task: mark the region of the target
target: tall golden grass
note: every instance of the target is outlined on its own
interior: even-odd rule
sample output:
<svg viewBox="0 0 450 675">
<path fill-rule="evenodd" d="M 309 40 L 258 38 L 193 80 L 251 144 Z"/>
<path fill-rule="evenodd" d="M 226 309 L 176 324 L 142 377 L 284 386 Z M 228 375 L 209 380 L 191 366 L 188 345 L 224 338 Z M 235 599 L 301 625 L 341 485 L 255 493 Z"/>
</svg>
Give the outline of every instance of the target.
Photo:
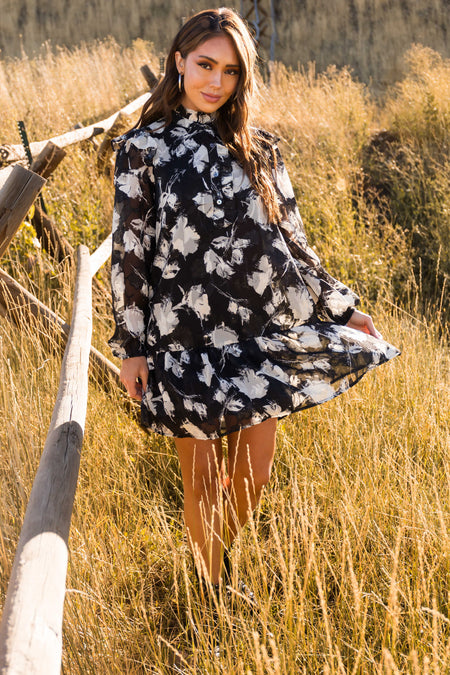
<svg viewBox="0 0 450 675">
<path fill-rule="evenodd" d="M 78 123 L 94 121 L 106 112 L 113 112 L 134 97 L 137 91 L 145 91 L 146 85 L 139 71 L 140 66 L 147 63 L 157 75 L 159 71 L 158 61 L 147 42 L 136 40 L 130 49 L 122 48 L 112 39 L 70 50 L 60 47 L 54 54 L 49 47 L 39 57 L 32 59 L 26 57 L 10 61 L 0 60 L 0 96 L 2 104 L 0 131 L 2 142 L 12 142 L 18 138 L 16 123 L 17 119 L 25 119 L 32 138 L 44 138 L 67 130 Z"/>
<path fill-rule="evenodd" d="M 381 107 L 347 71 L 331 70 L 326 74 L 292 72 L 278 67 L 270 88 L 262 84 L 254 122 L 278 132 L 310 239 L 332 273 L 357 287 L 383 335 L 402 349 L 402 356 L 367 376 L 352 390 L 334 401 L 279 422 L 275 470 L 258 509 L 233 549 L 233 564 L 256 594 L 258 608 L 253 614 L 243 599 L 218 606 L 222 653 L 217 660 L 210 650 L 217 631 L 211 609 L 203 605 L 196 589 L 183 526 L 181 481 L 172 440 L 144 432 L 119 392 L 105 393 L 92 380 L 78 488 L 72 523 L 64 625 L 63 673 L 230 673 L 234 674 L 369 673 L 447 673 L 450 669 L 449 562 L 449 454 L 450 408 L 448 335 L 438 301 L 423 314 L 421 290 L 413 273 L 414 253 L 409 233 L 368 192 L 362 158 L 375 130 L 381 123 L 405 137 L 414 132 L 402 118 L 409 111 L 413 72 Z M 62 356 L 31 329 L 16 331 L 2 318 L 0 328 L 0 598 L 3 603 L 21 523 L 54 404 Z M 112 42 L 15 63 L 15 69 L 3 71 L 3 86 L 13 102 L 0 122 L 0 135 L 12 142 L 16 114 L 25 117 L 32 138 L 61 131 L 81 117 L 92 118 L 122 104 L 140 85 L 136 72 L 145 46 L 141 43 L 124 51 Z M 44 191 L 49 210 L 73 243 L 84 241 L 93 249 L 110 228 L 112 191 L 110 179 L 95 173 L 93 150 L 86 144 L 72 149 Z M 25 226 L 2 262 L 15 276 L 65 317 L 69 317 L 74 273 L 53 263 L 44 252 L 36 250 Z M 105 352 L 112 325 L 109 303 L 98 293 L 94 308 L 94 344 Z M 440 110 L 446 107 L 449 72 L 423 53 L 422 78 L 441 80 L 435 94 Z M 93 87 L 90 64 L 103 61 L 103 83 Z M 34 104 L 43 76 L 51 107 Z M 410 294 L 399 305 L 397 287 L 408 286 Z M 107 288 L 106 270 L 98 278 Z M 192 624 L 199 630 L 194 642 Z"/>
<path fill-rule="evenodd" d="M 404 73 L 403 54 L 414 41 L 433 48 L 446 57 L 450 56 L 448 37 L 449 17 L 447 0 L 377 0 L 335 0 L 332 4 L 327 0 L 283 0 L 283 2 L 273 2 L 277 40 L 275 47 L 275 59 L 293 67 L 313 61 L 321 72 L 331 64 L 352 67 L 357 76 L 366 82 L 381 85 L 394 82 Z M 133 39 L 140 38 L 154 42 L 156 53 L 165 54 L 182 18 L 215 5 L 209 0 L 173 0 L 169 3 L 162 0 L 93 0 L 89 2 L 54 0 L 50 3 L 37 3 L 33 0 L 20 0 L 20 2 L 7 2 L 2 12 L 0 27 L 0 50 L 3 57 L 21 57 L 24 52 L 33 57 L 48 41 L 53 45 L 78 46 L 84 41 L 89 42 L 111 36 L 122 44 L 130 45 Z M 260 0 L 259 7 L 267 12 L 266 35 L 261 41 L 264 58 L 269 58 L 272 29 L 270 19 L 270 0 Z M 233 6 L 252 22 L 255 18 L 253 0 L 241 0 Z"/>
</svg>

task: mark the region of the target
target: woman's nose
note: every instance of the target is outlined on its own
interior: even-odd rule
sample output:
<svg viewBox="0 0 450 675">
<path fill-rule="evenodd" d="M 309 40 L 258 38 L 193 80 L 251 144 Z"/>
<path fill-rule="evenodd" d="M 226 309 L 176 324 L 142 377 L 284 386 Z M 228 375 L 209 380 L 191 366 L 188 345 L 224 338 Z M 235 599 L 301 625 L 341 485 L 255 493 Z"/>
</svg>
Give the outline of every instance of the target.
<svg viewBox="0 0 450 675">
<path fill-rule="evenodd" d="M 217 71 L 216 72 L 212 72 L 211 83 L 210 81 L 211 86 L 215 87 L 216 88 L 220 88 L 221 86 L 222 77 L 222 73 L 221 73 Z"/>
</svg>

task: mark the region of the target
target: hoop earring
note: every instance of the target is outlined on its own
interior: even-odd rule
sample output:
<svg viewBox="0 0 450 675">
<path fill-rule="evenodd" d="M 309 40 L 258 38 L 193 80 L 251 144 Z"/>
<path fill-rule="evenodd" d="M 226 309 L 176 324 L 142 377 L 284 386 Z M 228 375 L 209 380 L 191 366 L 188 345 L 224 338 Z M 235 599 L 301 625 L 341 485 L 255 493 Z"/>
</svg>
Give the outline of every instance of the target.
<svg viewBox="0 0 450 675">
<path fill-rule="evenodd" d="M 178 79 L 178 87 L 180 92 L 184 91 L 183 90 L 183 82 L 182 77 L 183 79 L 183 75 L 180 71 Z"/>
</svg>

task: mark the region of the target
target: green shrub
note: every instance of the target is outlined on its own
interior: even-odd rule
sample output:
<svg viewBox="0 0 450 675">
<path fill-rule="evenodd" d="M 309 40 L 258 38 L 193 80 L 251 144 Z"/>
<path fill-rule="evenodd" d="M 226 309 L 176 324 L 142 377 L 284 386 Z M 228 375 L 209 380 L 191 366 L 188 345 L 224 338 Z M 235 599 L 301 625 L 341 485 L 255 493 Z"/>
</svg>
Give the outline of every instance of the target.
<svg viewBox="0 0 450 675">
<path fill-rule="evenodd" d="M 446 290 L 450 273 L 450 161 L 449 157 L 450 139 L 450 60 L 445 60 L 432 50 L 417 46 L 408 53 L 409 73 L 389 94 L 382 113 L 386 129 L 374 135 L 364 149 L 362 159 L 366 180 L 366 190 L 374 199 L 381 214 L 404 231 L 410 247 L 412 268 L 423 308 L 432 307 L 449 308 Z"/>
</svg>

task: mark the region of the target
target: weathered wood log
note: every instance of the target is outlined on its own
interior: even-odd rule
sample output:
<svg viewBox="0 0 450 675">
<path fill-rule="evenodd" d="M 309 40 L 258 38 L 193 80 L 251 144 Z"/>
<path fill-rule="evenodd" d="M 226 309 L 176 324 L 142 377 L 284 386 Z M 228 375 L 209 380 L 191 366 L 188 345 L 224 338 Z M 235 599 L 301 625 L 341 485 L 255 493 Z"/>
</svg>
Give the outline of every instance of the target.
<svg viewBox="0 0 450 675">
<path fill-rule="evenodd" d="M 38 204 L 36 204 L 32 220 L 32 224 L 36 231 L 37 236 L 40 241 L 43 248 L 60 263 L 67 257 L 74 258 L 74 249 L 64 236 L 55 225 L 52 220 L 42 209 Z"/>
<path fill-rule="evenodd" d="M 140 69 L 140 70 L 148 85 L 150 91 L 151 91 L 155 88 L 159 81 L 150 68 L 147 64 L 144 64 Z"/>
<path fill-rule="evenodd" d="M 93 277 L 100 268 L 109 258 L 111 254 L 112 244 L 112 234 L 110 234 L 102 243 L 90 257 L 91 273 Z"/>
<path fill-rule="evenodd" d="M 0 313 L 2 313 L 21 330 L 24 326 L 31 327 L 44 338 L 53 337 L 53 343 L 59 346 L 65 345 L 70 328 L 66 322 L 31 293 L 0 268 Z M 119 378 L 119 369 L 96 349 L 91 346 L 90 352 L 95 378 L 105 389 L 110 390 L 112 383 L 124 390 Z"/>
<path fill-rule="evenodd" d="M 31 171 L 19 165 L 0 170 L 0 257 L 3 255 L 17 230 L 21 224 L 34 200 L 45 182 L 44 178 Z"/>
<path fill-rule="evenodd" d="M 132 126 L 131 116 L 123 114 L 123 112 L 119 112 L 114 123 L 109 130 L 106 131 L 97 153 L 97 167 L 99 171 L 104 171 L 107 163 L 113 153 L 113 151 L 110 140 L 119 135 L 128 128 Z"/>
<path fill-rule="evenodd" d="M 43 149 L 48 142 L 52 142 L 61 148 L 85 140 L 102 133 L 111 128 L 115 121 L 119 112 L 129 115 L 141 108 L 148 99 L 149 93 L 147 92 L 128 104 L 123 108 L 106 119 L 84 127 L 70 131 L 43 141 L 32 142 L 30 145 L 31 152 L 33 157 L 37 156 Z M 0 147 L 0 161 L 2 165 L 15 161 L 25 159 L 25 152 L 22 145 L 17 145 L 5 144 Z"/>
<path fill-rule="evenodd" d="M 73 504 L 77 484 L 87 405 L 89 352 L 92 327 L 91 282 L 88 247 L 80 246 L 78 254 L 78 270 L 71 327 L 61 371 L 59 388 L 49 430 L 27 508 L 10 579 L 0 627 L 0 673 L 7 675 L 60 674 L 62 646 L 62 624 L 68 556 L 68 541 Z"/>
<path fill-rule="evenodd" d="M 67 154 L 65 150 L 57 146 L 50 140 L 32 163 L 29 169 L 47 179 Z"/>
</svg>

